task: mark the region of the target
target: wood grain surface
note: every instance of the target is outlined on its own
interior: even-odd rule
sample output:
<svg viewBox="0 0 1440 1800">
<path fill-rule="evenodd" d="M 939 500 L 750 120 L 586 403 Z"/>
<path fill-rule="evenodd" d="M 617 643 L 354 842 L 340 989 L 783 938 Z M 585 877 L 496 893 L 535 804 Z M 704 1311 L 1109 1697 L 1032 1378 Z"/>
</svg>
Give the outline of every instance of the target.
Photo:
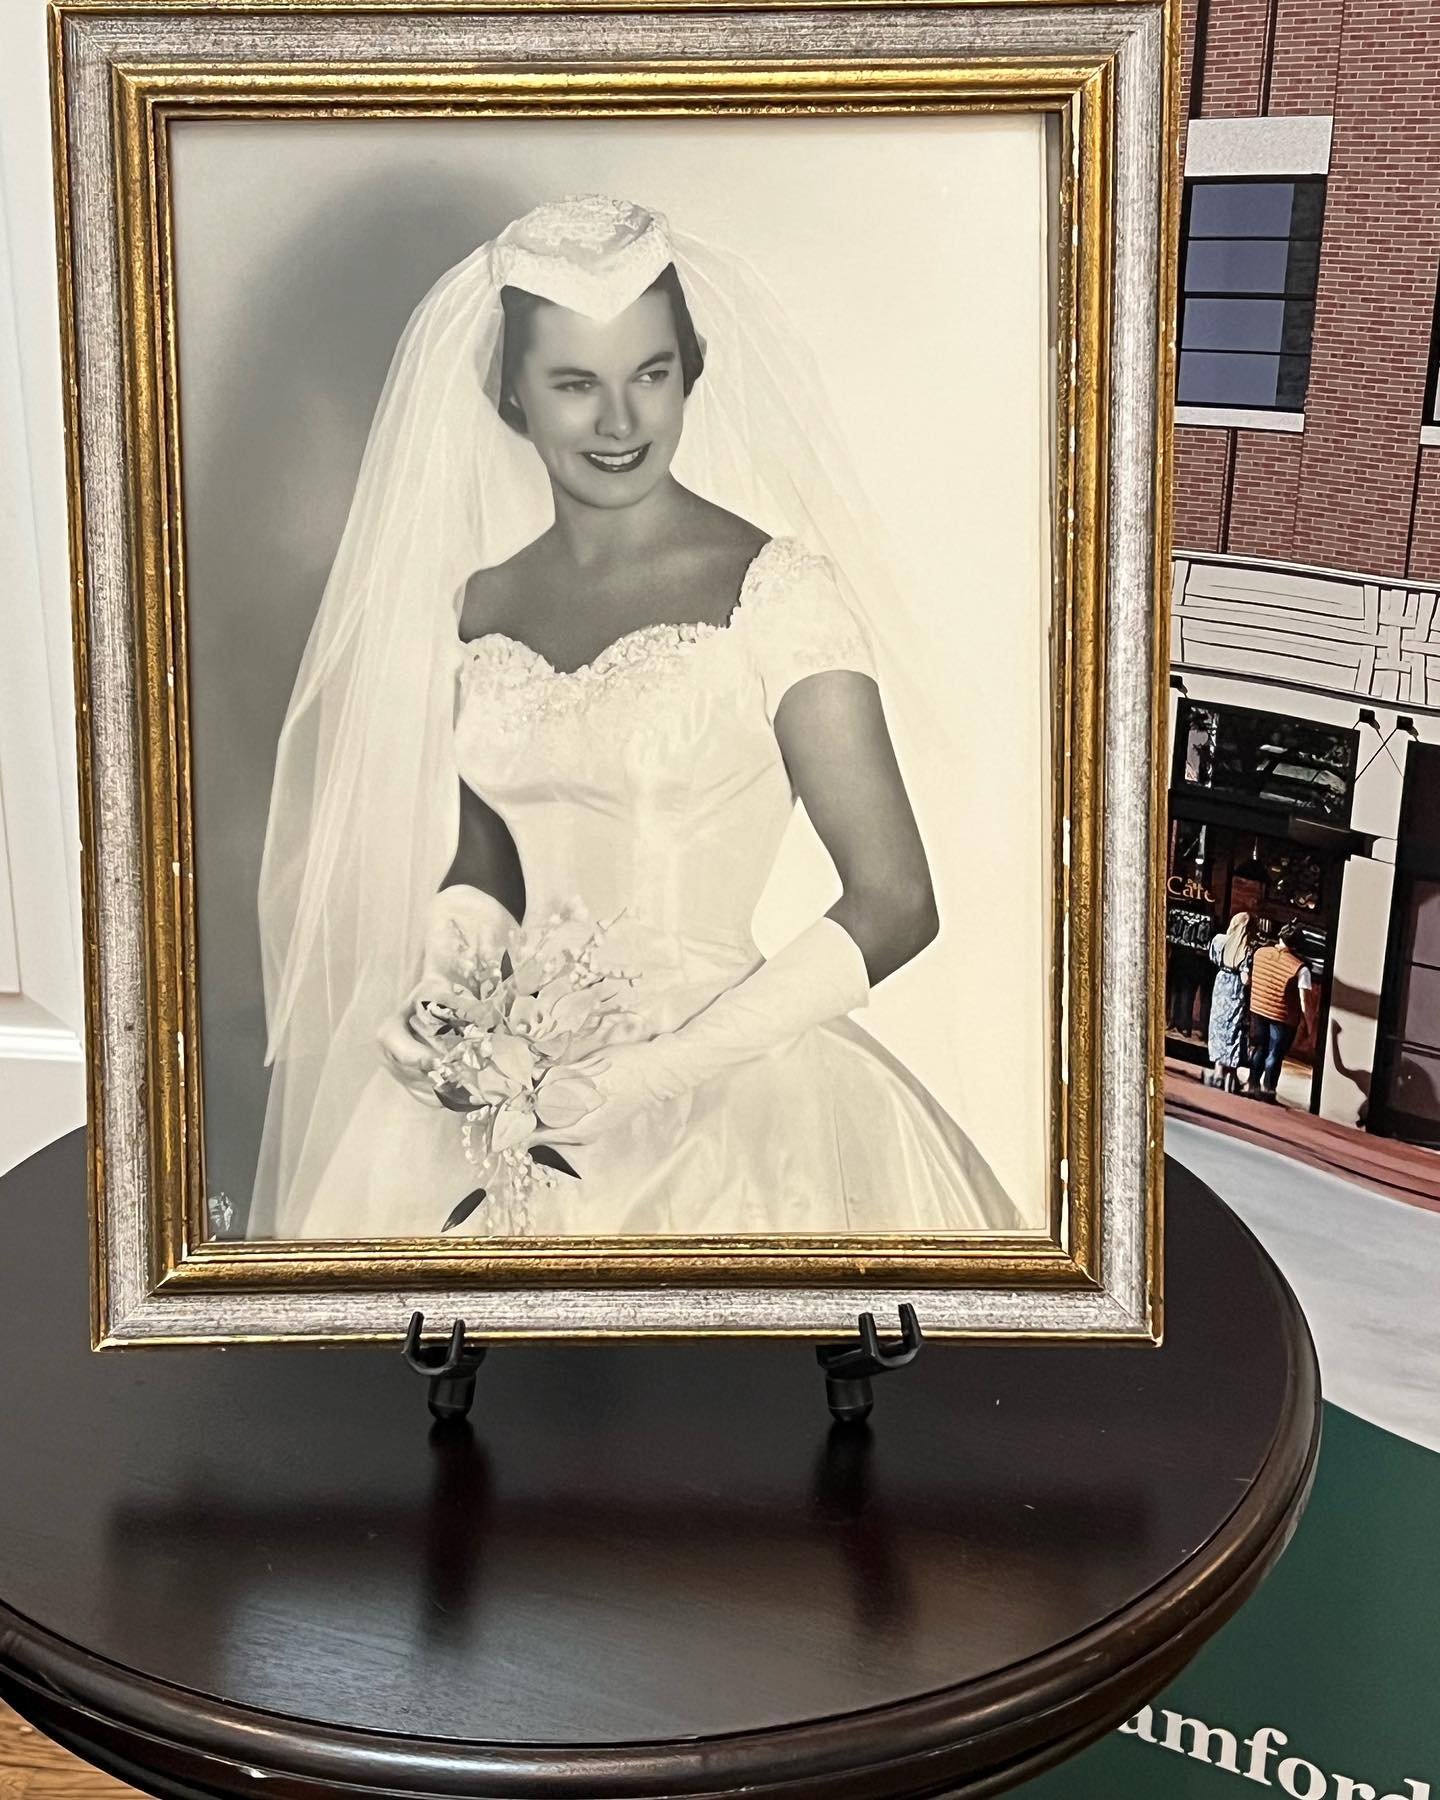
<svg viewBox="0 0 1440 1800">
<path fill-rule="evenodd" d="M 105 1774 L 55 1744 L 0 1702 L 0 1800 L 134 1800 L 137 1791 Z"/>
<path fill-rule="evenodd" d="M 1170 1322 L 1164 1347 L 927 1345 L 913 1366 L 880 1382 L 870 1429 L 831 1429 L 813 1356 L 802 1343 L 500 1346 L 484 1364 L 473 1429 L 430 1430 L 423 1382 L 385 1347 L 89 1351 L 83 1144 L 77 1133 L 0 1181 L 0 1694 L 47 1732 L 162 1800 L 352 1800 L 357 1791 L 454 1800 L 697 1800 L 782 1790 L 788 1800 L 914 1800 L 995 1793 L 1091 1741 L 1160 1689 L 1256 1586 L 1287 1541 L 1308 1489 L 1319 1431 L 1314 1352 L 1292 1296 L 1249 1234 L 1192 1175 L 1169 1170 Z"/>
</svg>

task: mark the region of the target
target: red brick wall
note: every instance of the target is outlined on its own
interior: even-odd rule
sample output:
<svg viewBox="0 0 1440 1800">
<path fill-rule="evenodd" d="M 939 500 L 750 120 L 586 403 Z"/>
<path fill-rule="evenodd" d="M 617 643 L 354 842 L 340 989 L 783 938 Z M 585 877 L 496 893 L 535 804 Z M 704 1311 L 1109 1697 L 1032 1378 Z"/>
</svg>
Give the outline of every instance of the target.
<svg viewBox="0 0 1440 1800">
<path fill-rule="evenodd" d="M 1299 435 L 1182 427 L 1177 430 L 1176 455 L 1177 484 L 1174 535 L 1176 550 L 1301 560 L 1294 550 L 1294 529 L 1302 456 L 1302 441 Z"/>
<path fill-rule="evenodd" d="M 1195 58 L 1197 5 L 1194 0 L 1181 0 L 1181 61 L 1179 111 L 1180 133 L 1180 160 L 1183 169 L 1185 150 L 1185 129 L 1190 115 L 1191 101 L 1191 84 Z"/>
<path fill-rule="evenodd" d="M 1409 568 L 1405 572 L 1416 581 L 1440 584 L 1440 449 L 1430 448 L 1421 452 L 1419 481 L 1416 488 L 1414 521 Z"/>
<path fill-rule="evenodd" d="M 1270 115 L 1302 116 L 1331 114 L 1334 110 L 1344 8 L 1343 0 L 1277 0 L 1267 110 Z"/>
<path fill-rule="evenodd" d="M 1236 435 L 1226 549 L 1232 554 L 1306 561 L 1295 549 L 1295 523 L 1302 458 L 1302 438 L 1298 435 L 1240 431 Z"/>
<path fill-rule="evenodd" d="M 1314 346 L 1304 436 L 1182 428 L 1177 440 L 1176 544 L 1181 549 L 1217 549 L 1383 575 L 1440 576 L 1440 453 L 1432 452 L 1417 476 L 1421 422 L 1440 259 L 1440 47 L 1434 0 L 1275 0 L 1273 42 L 1267 51 L 1268 10 L 1264 0 L 1211 0 L 1200 94 L 1203 116 L 1255 116 L 1265 96 L 1272 114 L 1334 113 L 1335 125 L 1322 248 Z"/>
<path fill-rule="evenodd" d="M 1440 251 L 1440 39 L 1435 30 L 1433 0 L 1348 0 L 1336 95 L 1335 127 L 1322 247 L 1313 359 L 1308 393 L 1294 553 L 1298 561 L 1384 574 L 1405 572 Z"/>
<path fill-rule="evenodd" d="M 1201 88 L 1201 114 L 1207 117 L 1250 116 L 1260 112 L 1269 21 L 1269 0 L 1211 0 L 1206 34 L 1205 63 Z"/>
<path fill-rule="evenodd" d="M 1231 433 L 1225 430 L 1178 427 L 1176 431 L 1175 460 L 1174 544 L 1177 552 L 1220 552 L 1220 523 L 1225 503 L 1224 495 Z"/>
</svg>

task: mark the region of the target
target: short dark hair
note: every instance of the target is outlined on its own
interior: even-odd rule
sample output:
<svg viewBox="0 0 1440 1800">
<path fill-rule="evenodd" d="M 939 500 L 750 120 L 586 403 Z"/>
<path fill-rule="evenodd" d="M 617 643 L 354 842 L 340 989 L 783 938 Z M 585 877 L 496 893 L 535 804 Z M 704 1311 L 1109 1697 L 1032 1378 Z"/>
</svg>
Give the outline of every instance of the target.
<svg viewBox="0 0 1440 1800">
<path fill-rule="evenodd" d="M 1303 943 L 1303 932 L 1301 927 L 1298 923 L 1292 921 L 1284 924 L 1280 927 L 1278 934 L 1278 941 L 1289 949 Z"/>
<path fill-rule="evenodd" d="M 548 302 L 526 290 L 508 285 L 502 287 L 500 296 L 503 313 L 498 411 L 503 421 L 523 436 L 529 427 L 515 393 L 515 379 L 531 338 L 531 324 L 539 307 Z M 684 396 L 688 398 L 704 368 L 704 352 L 674 263 L 667 264 L 644 292 L 663 291 L 669 299 L 678 343 Z"/>
</svg>

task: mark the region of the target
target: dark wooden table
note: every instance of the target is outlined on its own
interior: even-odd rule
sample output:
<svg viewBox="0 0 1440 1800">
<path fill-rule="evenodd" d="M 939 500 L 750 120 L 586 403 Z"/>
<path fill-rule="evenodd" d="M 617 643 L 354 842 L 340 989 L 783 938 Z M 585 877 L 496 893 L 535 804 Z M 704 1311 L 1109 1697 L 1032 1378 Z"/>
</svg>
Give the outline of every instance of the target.
<svg viewBox="0 0 1440 1800">
<path fill-rule="evenodd" d="M 1165 1683 L 1251 1592 L 1283 1548 L 1307 1494 L 1318 1438 L 1317 1374 L 1309 1336 L 1290 1292 L 1243 1226 L 1184 1169 L 1169 1169 L 1168 1335 L 1164 1348 L 927 1346 L 912 1368 L 881 1381 L 870 1432 L 830 1431 L 818 1369 L 803 1343 L 499 1348 L 482 1370 L 473 1435 L 431 1435 L 422 1381 L 385 1347 L 88 1351 L 83 1152 L 79 1134 L 46 1150 L 0 1182 L 0 1695 L 58 1741 L 154 1795 L 303 1799 L 354 1795 L 529 1797 L 782 1795 L 791 1800 L 994 1794 L 1070 1754 L 1128 1715 Z"/>
</svg>

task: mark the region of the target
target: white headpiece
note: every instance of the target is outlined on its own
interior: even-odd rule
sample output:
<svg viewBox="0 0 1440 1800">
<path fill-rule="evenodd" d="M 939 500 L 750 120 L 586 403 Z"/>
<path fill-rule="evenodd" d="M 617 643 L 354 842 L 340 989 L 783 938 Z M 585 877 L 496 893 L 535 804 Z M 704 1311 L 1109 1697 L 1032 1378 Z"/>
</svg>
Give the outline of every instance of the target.
<svg viewBox="0 0 1440 1800">
<path fill-rule="evenodd" d="M 675 257 L 667 222 L 662 214 L 602 195 L 582 195 L 538 207 L 503 229 L 490 245 L 490 267 L 495 285 L 516 287 L 603 323 L 619 313 L 643 293 Z"/>
<path fill-rule="evenodd" d="M 258 900 L 272 1079 L 249 1235 L 274 1235 L 290 1194 L 316 1181 L 377 1065 L 376 1026 L 410 986 L 425 910 L 455 855 L 459 788 L 452 739 L 459 658 L 458 612 L 470 575 L 509 558 L 552 524 L 551 491 L 538 455 L 497 414 L 504 286 L 518 287 L 601 321 L 629 306 L 673 262 L 706 352 L 705 371 L 689 398 L 674 470 L 681 482 L 777 535 L 794 535 L 833 560 L 843 595 L 865 623 L 892 704 L 915 650 L 874 518 L 846 471 L 849 460 L 806 346 L 765 284 L 741 258 L 670 229 L 662 214 L 604 196 L 584 194 L 534 208 L 445 274 L 418 305 L 399 344 L 376 411 L 344 532 L 299 671 L 279 743 Z M 936 739 L 919 743 L 913 690 L 904 707 L 911 758 L 938 754 Z"/>
</svg>

